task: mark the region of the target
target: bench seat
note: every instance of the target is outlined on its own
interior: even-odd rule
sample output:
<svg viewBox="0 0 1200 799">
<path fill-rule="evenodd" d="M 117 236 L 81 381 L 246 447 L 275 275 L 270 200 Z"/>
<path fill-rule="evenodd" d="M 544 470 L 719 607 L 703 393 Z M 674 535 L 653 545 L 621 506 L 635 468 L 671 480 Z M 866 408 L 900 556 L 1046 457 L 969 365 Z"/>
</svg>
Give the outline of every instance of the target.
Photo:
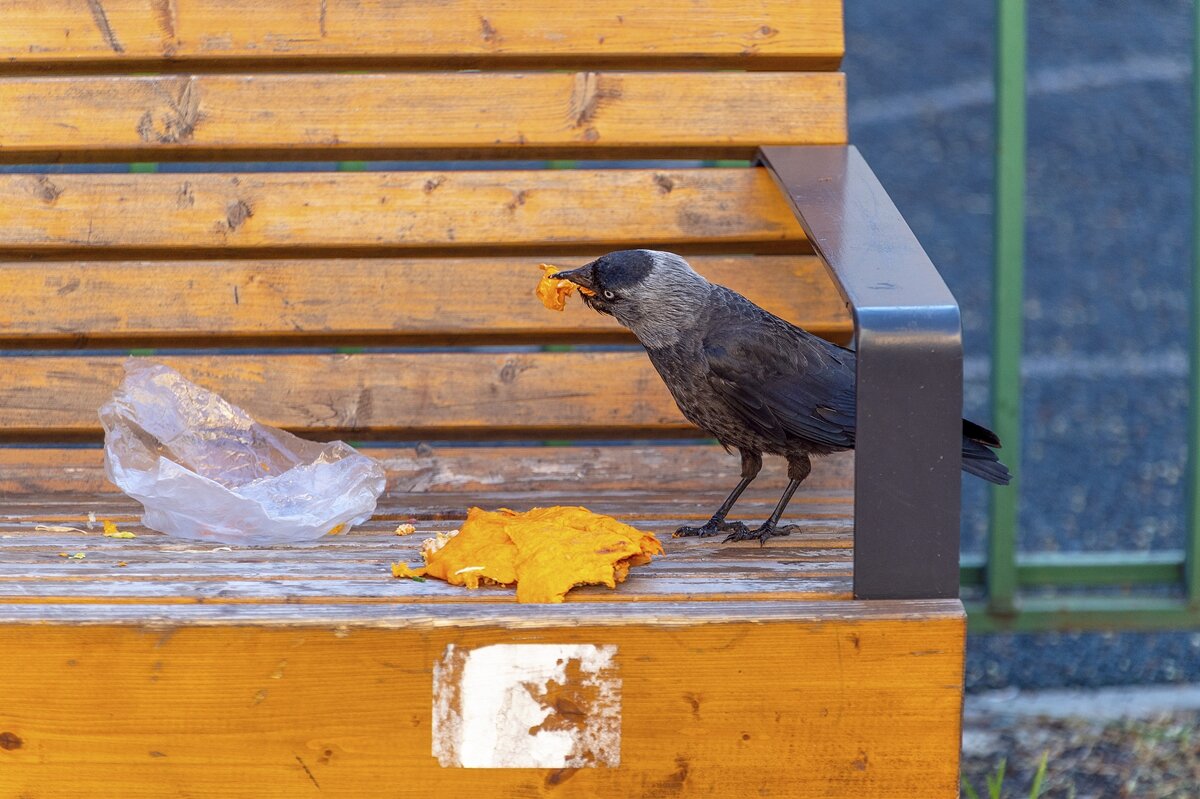
<svg viewBox="0 0 1200 799">
<path fill-rule="evenodd" d="M 296 547 L 240 548 L 172 539 L 139 526 L 137 504 L 106 487 L 97 449 L 44 450 L 39 465 L 3 452 L 5 490 L 0 519 L 0 644 L 19 665 L 0 684 L 0 787 L 40 787 L 55 796 L 294 796 L 317 792 L 359 797 L 426 796 L 435 791 L 484 796 L 725 796 L 760 795 L 882 797 L 951 794 L 957 774 L 944 755 L 957 747 L 964 625 L 958 600 L 852 601 L 852 455 L 825 458 L 788 514 L 804 531 L 767 545 L 669 537 L 675 526 L 704 520 L 723 494 L 700 485 L 736 477 L 736 460 L 714 446 L 681 445 L 646 447 L 461 447 L 369 450 L 387 466 L 390 486 L 373 520 L 347 534 Z M 431 726 L 429 703 L 439 701 L 438 673 L 455 653 L 538 647 L 611 647 L 619 658 L 619 768 L 447 768 L 435 758 L 447 733 Z M 620 588 L 578 587 L 561 606 L 516 605 L 510 588 L 467 589 L 391 577 L 389 563 L 415 560 L 422 532 L 456 528 L 469 505 L 522 508 L 553 503 L 581 504 L 659 534 L 668 553 L 631 572 Z M 759 488 L 746 492 L 736 514 L 755 520 L 770 512 L 783 468 L 769 461 Z M 555 724 L 576 724 L 580 698 L 567 685 L 548 706 Z M 98 522 L 108 518 L 138 538 L 105 538 Z M 25 497 L 10 492 L 14 479 L 43 489 Z M 394 535 L 401 522 L 415 522 L 417 535 Z"/>
<path fill-rule="evenodd" d="M 0 27 L 0 372 L 0 768 L 0 797 L 617 797 L 817 796 L 844 799 L 957 796 L 965 619 L 957 597 L 961 350 L 957 305 L 848 136 L 840 0 L 784 0 L 585 4 L 574 0 L 258 0 L 15 0 Z M 704 521 L 738 479 L 738 462 L 686 422 L 631 334 L 573 299 L 562 314 L 543 309 L 532 296 L 541 263 L 572 266 L 625 247 L 679 251 L 700 273 L 825 338 L 858 349 L 858 451 L 821 459 L 784 517 L 803 531 L 766 545 L 670 538 L 677 525 Z M 384 462 L 389 483 L 373 520 L 305 546 L 227 547 L 170 539 L 138 525 L 139 508 L 104 479 L 98 407 L 114 392 L 129 354 L 161 360 L 265 422 L 314 440 L 345 439 Z M 616 588 L 580 587 L 561 604 L 519 605 L 508 588 L 467 589 L 392 578 L 389 564 L 416 561 L 422 533 L 458 527 L 470 506 L 522 508 L 579 504 L 658 534 L 668 550 Z M 783 464 L 772 459 L 731 515 L 759 523 L 784 486 Z M 105 538 L 103 519 L 137 536 Z M 395 526 L 412 521 L 420 533 L 400 538 Z"/>
<path fill-rule="evenodd" d="M 78 602 L 283 603 L 512 602 L 513 590 L 496 587 L 470 592 L 431 579 L 423 583 L 391 578 L 388 564 L 399 561 L 419 562 L 420 534 L 401 538 L 393 533 L 399 523 L 413 522 L 421 532 L 456 529 L 470 506 L 525 508 L 555 504 L 582 505 L 657 534 L 669 552 L 648 566 L 635 568 L 617 593 L 602 587 L 577 588 L 567 596 L 571 602 L 713 600 L 849 599 L 852 594 L 852 495 L 849 489 L 850 456 L 829 458 L 812 484 L 799 496 L 792 514 L 805 530 L 761 548 L 755 541 L 721 546 L 718 539 L 671 539 L 671 532 L 680 525 L 702 523 L 725 497 L 719 487 L 737 479 L 737 460 L 714 446 L 656 447 L 462 448 L 445 451 L 381 450 L 378 455 L 389 469 L 389 488 L 371 521 L 343 536 L 327 536 L 311 546 L 259 548 L 228 547 L 169 538 L 139 526 L 140 505 L 105 485 L 97 451 L 90 450 L 68 474 L 77 491 L 10 497 L 0 514 L 0 602 L 36 601 L 48 604 Z M 770 514 L 783 478 L 769 467 L 760 486 L 740 500 L 737 515 L 756 522 Z M 131 540 L 104 538 L 98 521 L 88 530 L 89 513 L 99 520 L 109 519 L 139 537 Z M 45 531 L 37 527 L 76 527 L 84 532 Z M 83 560 L 59 557 L 62 552 L 86 554 Z M 655 470 L 667 478 L 658 486 L 651 476 Z M 54 480 L 63 485 L 61 465 Z"/>
</svg>

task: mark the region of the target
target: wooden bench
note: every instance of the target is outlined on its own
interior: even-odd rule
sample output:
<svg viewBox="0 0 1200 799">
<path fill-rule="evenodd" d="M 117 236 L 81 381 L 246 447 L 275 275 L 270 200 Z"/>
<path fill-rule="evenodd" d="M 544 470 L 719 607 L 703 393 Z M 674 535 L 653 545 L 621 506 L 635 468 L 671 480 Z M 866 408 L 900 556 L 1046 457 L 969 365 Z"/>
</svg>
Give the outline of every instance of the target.
<svg viewBox="0 0 1200 799">
<path fill-rule="evenodd" d="M 96 163 L 93 172 L 0 174 L 0 643 L 8 667 L 0 684 L 0 796 L 348 796 L 956 796 L 965 617 L 957 597 L 959 367 L 958 308 L 847 137 L 841 4 L 835 0 L 633 4 L 311 0 L 16 0 L 0 24 L 0 163 Z M 859 455 L 821 459 L 789 512 L 804 534 L 758 546 L 669 537 L 676 525 L 705 519 L 736 480 L 739 464 L 688 426 L 630 336 L 576 302 L 559 316 L 531 297 L 540 261 L 569 265 L 623 246 L 675 249 L 701 272 L 820 334 L 860 349 Z M 97 409 L 117 385 L 129 350 L 147 351 L 268 422 L 313 438 L 359 441 L 388 468 L 389 487 L 370 523 L 310 547 L 224 548 L 170 539 L 138 526 L 139 508 L 104 480 Z M 669 552 L 618 588 L 578 588 L 562 606 L 515 605 L 512 592 L 392 579 L 388 563 L 413 558 L 416 541 L 391 532 L 410 518 L 423 530 L 455 528 L 470 507 L 581 504 L 660 534 Z M 330 171 L 329 161 L 383 158 L 422 161 L 575 159 L 571 170 L 480 163 L 465 169 Z M 517 733 L 478 675 L 521 674 L 539 724 Z M 304 160 L 327 166 L 128 174 L 116 163 Z M 785 482 L 781 463 L 772 460 L 734 516 L 762 520 Z M 757 166 L 592 165 L 596 159 L 753 159 Z M 102 537 L 103 518 L 136 532 L 134 541 Z"/>
</svg>

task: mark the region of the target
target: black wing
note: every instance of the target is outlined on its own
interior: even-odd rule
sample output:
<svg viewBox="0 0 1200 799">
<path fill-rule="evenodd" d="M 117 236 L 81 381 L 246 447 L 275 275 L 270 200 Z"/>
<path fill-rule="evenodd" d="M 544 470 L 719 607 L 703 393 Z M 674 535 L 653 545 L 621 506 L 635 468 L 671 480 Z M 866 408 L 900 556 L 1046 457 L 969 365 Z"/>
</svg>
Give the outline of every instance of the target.
<svg viewBox="0 0 1200 799">
<path fill-rule="evenodd" d="M 748 427 L 781 446 L 803 442 L 836 449 L 853 447 L 855 439 L 855 353 L 831 344 L 764 311 L 743 298 L 734 294 L 710 318 L 702 346 L 712 389 Z"/>
</svg>

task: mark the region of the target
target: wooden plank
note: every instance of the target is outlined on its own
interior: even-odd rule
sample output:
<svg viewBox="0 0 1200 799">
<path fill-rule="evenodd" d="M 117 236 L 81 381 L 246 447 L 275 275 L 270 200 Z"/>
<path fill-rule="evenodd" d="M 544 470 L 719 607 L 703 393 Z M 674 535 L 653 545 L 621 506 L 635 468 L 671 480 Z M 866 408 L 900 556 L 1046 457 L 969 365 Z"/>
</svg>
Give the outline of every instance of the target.
<svg viewBox="0 0 1200 799">
<path fill-rule="evenodd" d="M 679 523 L 708 518 L 727 493 L 722 485 L 665 493 L 630 490 L 628 486 L 614 490 L 596 490 L 585 484 L 577 484 L 569 490 L 457 492 L 451 493 L 406 492 L 396 486 L 384 494 L 363 533 L 390 533 L 399 522 L 410 522 L 429 529 L 451 529 L 461 524 L 469 507 L 526 509 L 546 505 L 584 505 L 597 512 L 612 515 L 656 533 L 670 534 Z M 142 508 L 135 500 L 110 491 L 101 494 L 66 493 L 43 495 L 6 495 L 0 522 L 0 533 L 16 535 L 12 545 L 18 545 L 32 534 L 40 541 L 46 532 L 60 534 L 58 530 L 37 531 L 37 525 L 64 524 L 95 533 L 99 520 L 108 519 L 120 523 L 139 524 Z M 793 500 L 785 519 L 798 519 L 805 533 L 780 539 L 779 546 L 842 546 L 852 519 L 852 498 L 848 490 L 823 491 L 806 487 Z M 785 482 L 770 474 L 739 501 L 734 518 L 745 518 L 748 522 L 767 515 L 774 506 Z M 321 538 L 322 543 L 337 547 L 342 538 Z M 93 543 L 106 544 L 93 536 Z"/>
<path fill-rule="evenodd" d="M 90 549 L 90 557 L 65 564 L 65 559 L 47 560 L 44 549 L 29 547 L 18 549 L 6 544 L 0 566 L 0 579 L 8 583 L 34 579 L 58 583 L 82 583 L 90 580 L 135 582 L 170 580 L 292 581 L 296 580 L 335 581 L 347 579 L 376 579 L 387 571 L 374 568 L 414 556 L 415 546 L 398 544 L 395 536 L 377 535 L 369 546 L 357 539 L 355 548 L 304 549 L 300 557 L 249 560 L 241 550 L 233 558 L 221 558 L 234 553 L 224 551 L 198 558 L 141 547 L 135 560 L 116 571 L 110 558 L 122 558 L 122 548 Z M 754 562 L 722 557 L 706 562 L 693 557 L 681 561 L 671 540 L 672 555 L 636 569 L 638 577 L 697 578 L 711 576 L 752 578 L 771 571 L 800 576 L 847 576 L 850 570 L 850 549 L 803 549 L 803 556 L 791 550 L 787 567 L 766 559 L 765 554 L 777 554 L 776 548 L 763 548 Z M 43 546 L 51 548 L 60 544 L 50 539 Z"/>
<path fill-rule="evenodd" d="M 0 729 L 6 742 L 0 785 L 6 795 L 158 797 L 175 785 L 194 795 L 289 797 L 305 792 L 367 797 L 407 795 L 490 796 L 743 796 L 756 793 L 864 799 L 910 795 L 943 799 L 956 796 L 964 625 L 958 601 L 935 603 L 646 603 L 602 606 L 582 616 L 577 604 L 555 609 L 496 605 L 487 613 L 443 605 L 375 607 L 373 616 L 364 607 L 262 606 L 2 606 L 0 612 L 15 619 L 0 627 L 0 646 L 20 652 L 22 665 L 0 682 Z M 443 767 L 431 754 L 434 740 L 432 670 L 437 667 L 453 693 L 458 658 L 486 646 L 606 646 L 621 684 L 612 701 L 619 718 L 620 766 L 554 769 Z M 559 686 L 574 707 L 595 705 L 576 695 L 574 678 Z M 181 624 L 179 619 L 214 617 L 219 611 L 223 626 Z M 300 621 L 229 625 L 240 617 Z M 106 617 L 132 621 L 81 625 L 73 619 Z M 530 693 L 556 719 L 555 701 Z M 534 657 L 534 649 L 504 649 L 517 659 Z M 36 614 L 62 623 L 27 624 Z"/>
<path fill-rule="evenodd" d="M 305 433 L 400 440 L 443 437 L 542 438 L 631 437 L 641 435 L 699 436 L 682 417 L 660 378 L 642 352 L 494 353 L 187 356 L 160 359 L 202 385 L 213 388 L 263 422 Z M 122 358 L 107 356 L 64 357 L 60 356 L 6 358 L 6 380 L 0 386 L 0 438 L 23 440 L 95 440 L 102 434 L 96 412 L 123 378 Z"/>
<path fill-rule="evenodd" d="M 356 608 L 334 603 L 298 610 L 282 605 L 246 605 L 217 609 L 199 605 L 81 605 L 69 621 L 79 627 L 101 625 L 226 627 L 282 625 L 293 628 L 341 627 L 346 632 L 374 627 L 409 628 L 459 625 L 468 630 L 500 625 L 515 629 L 531 626 L 549 629 L 579 626 L 578 609 L 557 605 L 505 603 L 458 604 L 448 603 L 419 606 L 368 606 Z M 727 623 L 755 620 L 765 623 L 820 618 L 837 624 L 873 620 L 953 619 L 962 613 L 959 600 L 902 600 L 898 601 L 768 602 L 743 601 L 697 605 L 671 602 L 599 604 L 588 609 L 587 623 L 600 627 L 623 626 L 633 622 L 646 623 L 648 619 L 665 624 L 682 620 L 683 611 L 694 624 Z M 0 625 L 43 624 L 46 610 L 36 603 L 13 603 L 0 606 Z"/>
<path fill-rule="evenodd" d="M 660 170 L 647 169 L 349 173 L 0 175 L 0 254 L 79 254 L 92 260 L 99 252 L 138 250 L 152 254 L 284 252 L 325 253 L 337 256 L 444 251 L 471 247 L 493 256 L 514 249 L 556 252 L 634 247 L 726 249 L 741 252 L 800 249 L 804 240 L 800 225 L 766 172 L 760 168 Z"/>
<path fill-rule="evenodd" d="M 418 493 L 438 495 L 500 491 L 546 495 L 554 493 L 620 491 L 653 484 L 657 491 L 698 492 L 732 488 L 739 475 L 739 459 L 716 446 L 665 446 L 475 447 L 368 448 L 362 451 L 382 462 L 388 475 L 388 498 Z M 71 494 L 75 496 L 117 491 L 104 475 L 102 449 L 0 447 L 0 515 L 23 495 L 45 503 L 47 494 Z M 818 459 L 796 502 L 809 495 L 848 494 L 852 488 L 853 452 L 845 452 Z M 786 482 L 782 460 L 767 457 L 758 483 L 779 491 Z"/>
<path fill-rule="evenodd" d="M 401 522 L 453 527 L 462 522 L 467 508 L 476 505 L 492 508 L 517 506 L 522 509 L 550 504 L 587 505 L 598 512 L 616 516 L 658 531 L 665 530 L 669 533 L 681 524 L 708 518 L 727 492 L 714 493 L 710 491 L 684 495 L 641 494 L 629 491 L 597 494 L 577 491 L 548 493 L 492 492 L 485 494 L 419 494 L 406 497 L 404 503 L 380 506 L 371 524 L 373 530 L 389 530 Z M 31 531 L 36 524 L 86 525 L 91 513 L 95 518 L 132 523 L 141 517 L 141 508 L 135 501 L 114 493 L 105 494 L 28 497 L 7 497 L 4 516 L 0 518 L 0 529 L 6 533 Z M 803 517 L 805 529 L 829 546 L 842 539 L 851 527 L 851 505 L 848 493 L 801 493 L 788 508 L 798 518 Z M 765 488 L 755 492 L 755 496 L 739 503 L 736 516 L 749 522 L 764 518 L 774 505 L 779 492 L 763 493 Z M 791 546 L 794 538 L 781 539 L 780 546 Z"/>
<path fill-rule="evenodd" d="M 744 69 L 835 68 L 843 51 L 841 0 L 765 0 L 751 4 L 723 0 L 698 5 L 687 0 L 666 0 L 651 4 L 620 1 L 599 6 L 553 0 L 412 0 L 401 4 L 384 0 L 324 0 L 307 3 L 276 0 L 247 4 L 230 0 L 107 0 L 84 3 L 73 0 L 7 0 L 4 5 L 5 25 L 0 28 L 0 67 L 9 70 L 161 68 L 164 62 L 191 70 L 216 68 L 223 64 L 280 66 L 434 66 L 515 68 L 530 65 L 563 68 L 606 63 L 631 68 L 701 65 Z"/>
<path fill-rule="evenodd" d="M 562 343 L 633 342 L 633 337 L 613 320 L 572 301 L 564 313 L 545 312 L 531 296 L 541 258 L 499 258 L 275 260 L 156 262 L 0 262 L 0 346 L 33 347 L 206 346 L 244 343 L 275 344 L 362 344 L 550 342 Z M 853 329 L 843 302 L 819 259 L 811 256 L 698 256 L 688 259 L 701 274 L 746 296 L 769 310 L 820 335 L 845 343 Z M 581 258 L 547 256 L 547 261 L 573 267 Z M 146 303 L 143 296 L 148 287 L 170 303 Z"/>
<path fill-rule="evenodd" d="M 495 586 L 472 590 L 436 581 L 398 580 L 390 575 L 388 564 L 374 565 L 352 578 L 341 576 L 314 579 L 306 576 L 279 577 L 263 580 L 216 576 L 203 579 L 179 579 L 173 576 L 138 579 L 111 579 L 112 572 L 128 573 L 128 567 L 117 567 L 110 560 L 105 575 L 87 574 L 72 580 L 59 580 L 42 571 L 24 579 L 0 579 L 0 604 L 86 605 L 91 604 L 190 604 L 242 605 L 246 604 L 359 605 L 402 603 L 417 605 L 462 603 L 465 595 L 478 604 L 507 604 L 515 602 L 515 589 Z M 771 578 L 739 572 L 675 576 L 633 574 L 615 590 L 600 585 L 573 589 L 564 602 L 582 606 L 604 603 L 662 601 L 729 602 L 745 598 L 750 593 L 760 601 L 847 601 L 853 596 L 849 568 L 824 574 L 813 569 Z M 83 585 L 90 586 L 86 593 L 76 589 Z M 71 566 L 58 566 L 58 571 L 69 571 Z"/>
<path fill-rule="evenodd" d="M 576 158 L 653 156 L 715 158 L 751 158 L 759 145 L 838 144 L 846 143 L 845 82 L 841 73 L 715 72 L 457 73 L 252 75 L 0 78 L 0 162 L 172 160 L 177 159 L 259 160 L 304 158 L 446 158 L 493 156 Z M 670 98 L 672 113 L 661 113 L 663 97 Z"/>
</svg>

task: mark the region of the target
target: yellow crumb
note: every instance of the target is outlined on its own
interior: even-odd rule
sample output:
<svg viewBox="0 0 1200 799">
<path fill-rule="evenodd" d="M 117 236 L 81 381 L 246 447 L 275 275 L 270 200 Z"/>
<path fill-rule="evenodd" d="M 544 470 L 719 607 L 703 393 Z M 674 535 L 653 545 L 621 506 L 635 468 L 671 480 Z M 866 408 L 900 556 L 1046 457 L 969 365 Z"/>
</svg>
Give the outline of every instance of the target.
<svg viewBox="0 0 1200 799">
<path fill-rule="evenodd" d="M 132 539 L 138 537 L 131 532 L 123 531 L 119 530 L 116 524 L 108 519 L 102 521 L 104 529 L 103 536 L 118 539 Z"/>
</svg>

